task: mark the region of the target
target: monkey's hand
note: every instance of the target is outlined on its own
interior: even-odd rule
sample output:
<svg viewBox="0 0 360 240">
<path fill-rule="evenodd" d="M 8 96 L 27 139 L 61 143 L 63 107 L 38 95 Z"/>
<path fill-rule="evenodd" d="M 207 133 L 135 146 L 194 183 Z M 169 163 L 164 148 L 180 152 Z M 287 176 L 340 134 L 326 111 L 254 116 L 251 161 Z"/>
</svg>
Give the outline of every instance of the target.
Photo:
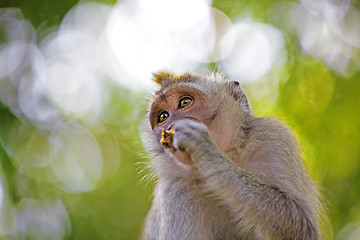
<svg viewBox="0 0 360 240">
<path fill-rule="evenodd" d="M 175 132 L 173 141 L 174 149 L 189 153 L 192 157 L 192 160 L 195 162 L 201 157 L 209 153 L 208 149 L 219 151 L 217 146 L 211 136 L 207 127 L 202 123 L 189 119 L 184 119 L 177 122 L 174 126 Z"/>
</svg>

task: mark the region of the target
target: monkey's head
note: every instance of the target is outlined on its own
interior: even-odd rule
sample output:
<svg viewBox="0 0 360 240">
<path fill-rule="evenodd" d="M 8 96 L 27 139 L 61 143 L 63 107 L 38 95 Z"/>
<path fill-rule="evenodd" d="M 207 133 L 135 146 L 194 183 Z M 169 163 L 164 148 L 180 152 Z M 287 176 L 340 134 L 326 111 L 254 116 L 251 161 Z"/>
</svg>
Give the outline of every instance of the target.
<svg viewBox="0 0 360 240">
<path fill-rule="evenodd" d="M 161 72 L 154 75 L 154 81 L 160 85 L 160 89 L 155 92 L 150 98 L 148 110 L 143 123 L 144 129 L 142 137 L 144 144 L 152 158 L 151 164 L 153 169 L 159 174 L 163 173 L 176 175 L 180 172 L 184 173 L 184 168 L 190 171 L 194 167 L 192 163 L 191 156 L 185 152 L 180 151 L 171 147 L 166 149 L 160 144 L 162 130 L 171 130 L 175 123 L 182 119 L 189 119 L 203 123 L 208 129 L 211 136 L 215 141 L 219 148 L 225 153 L 230 152 L 232 148 L 237 146 L 241 143 L 244 133 L 241 132 L 245 125 L 250 112 L 246 97 L 243 92 L 238 82 L 227 80 L 219 73 L 215 73 L 209 76 L 197 75 L 190 74 L 176 75 L 166 72 Z"/>
</svg>

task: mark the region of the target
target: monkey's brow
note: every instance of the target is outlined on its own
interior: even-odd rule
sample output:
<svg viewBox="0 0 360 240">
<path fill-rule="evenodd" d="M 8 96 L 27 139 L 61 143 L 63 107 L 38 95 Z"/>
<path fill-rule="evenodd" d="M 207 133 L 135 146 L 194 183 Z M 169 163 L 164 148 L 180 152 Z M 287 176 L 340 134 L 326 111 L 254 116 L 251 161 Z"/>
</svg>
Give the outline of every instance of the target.
<svg viewBox="0 0 360 240">
<path fill-rule="evenodd" d="M 159 90 L 155 92 L 155 96 L 156 96 L 162 99 L 162 100 L 166 100 L 166 97 L 163 91 L 161 90 Z"/>
</svg>

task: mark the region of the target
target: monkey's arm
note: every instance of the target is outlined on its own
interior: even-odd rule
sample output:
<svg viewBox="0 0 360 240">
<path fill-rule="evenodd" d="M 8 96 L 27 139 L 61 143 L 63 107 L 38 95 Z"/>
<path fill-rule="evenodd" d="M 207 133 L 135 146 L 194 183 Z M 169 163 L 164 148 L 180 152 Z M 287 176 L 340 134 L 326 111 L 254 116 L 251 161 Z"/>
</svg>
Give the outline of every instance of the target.
<svg viewBox="0 0 360 240">
<path fill-rule="evenodd" d="M 189 152 L 204 182 L 206 189 L 214 194 L 225 204 L 230 208 L 237 221 L 246 221 L 246 225 L 258 238 L 269 239 L 286 239 L 315 240 L 319 239 L 319 232 L 314 214 L 309 207 L 306 199 L 300 199 L 288 193 L 283 191 L 277 186 L 266 183 L 259 178 L 232 162 L 217 146 L 211 137 L 205 125 L 191 120 L 186 119 L 176 123 L 174 127 L 176 132 L 174 138 L 174 144 L 175 148 Z"/>
</svg>

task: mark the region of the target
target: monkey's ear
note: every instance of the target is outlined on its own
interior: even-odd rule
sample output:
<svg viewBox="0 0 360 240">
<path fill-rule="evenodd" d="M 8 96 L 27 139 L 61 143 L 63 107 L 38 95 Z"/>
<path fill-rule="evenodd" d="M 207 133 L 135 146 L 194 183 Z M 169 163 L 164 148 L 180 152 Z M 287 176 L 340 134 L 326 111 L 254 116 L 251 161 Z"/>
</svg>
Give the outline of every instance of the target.
<svg viewBox="0 0 360 240">
<path fill-rule="evenodd" d="M 230 90 L 232 94 L 235 99 L 235 100 L 239 102 L 243 108 L 244 111 L 246 112 L 250 112 L 250 108 L 249 107 L 247 98 L 242 89 L 239 82 L 235 81 L 230 81 L 229 84 Z"/>
</svg>

